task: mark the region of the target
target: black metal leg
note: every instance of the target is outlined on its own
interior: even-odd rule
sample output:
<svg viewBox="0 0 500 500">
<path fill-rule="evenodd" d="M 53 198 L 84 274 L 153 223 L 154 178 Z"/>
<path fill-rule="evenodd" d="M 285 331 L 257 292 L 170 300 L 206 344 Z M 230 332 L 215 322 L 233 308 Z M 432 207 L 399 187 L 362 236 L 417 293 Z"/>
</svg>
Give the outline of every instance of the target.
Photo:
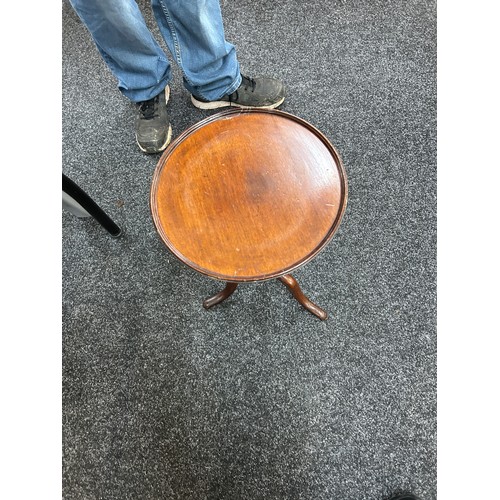
<svg viewBox="0 0 500 500">
<path fill-rule="evenodd" d="M 110 234 L 114 237 L 119 237 L 121 234 L 121 229 L 99 206 L 90 196 L 73 181 L 63 173 L 62 176 L 62 191 L 72 198 Z"/>
</svg>

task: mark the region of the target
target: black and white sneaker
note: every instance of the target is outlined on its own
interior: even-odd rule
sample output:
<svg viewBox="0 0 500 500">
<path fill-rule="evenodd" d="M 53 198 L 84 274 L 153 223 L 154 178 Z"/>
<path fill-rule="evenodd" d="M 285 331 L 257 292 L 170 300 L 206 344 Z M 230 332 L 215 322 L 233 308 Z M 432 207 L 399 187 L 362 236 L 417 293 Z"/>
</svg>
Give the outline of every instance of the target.
<svg viewBox="0 0 500 500">
<path fill-rule="evenodd" d="M 172 130 L 169 120 L 166 107 L 169 97 L 170 90 L 168 85 L 163 93 L 163 91 L 152 99 L 138 103 L 138 113 L 136 121 L 136 141 L 140 149 L 144 152 L 150 154 L 161 152 L 165 149 L 171 140 Z"/>
<path fill-rule="evenodd" d="M 215 101 L 208 101 L 199 97 L 191 96 L 192 103 L 198 108 L 209 110 L 229 106 L 243 108 L 254 108 L 273 109 L 281 105 L 285 98 L 285 88 L 282 82 L 273 78 L 262 77 L 253 79 L 242 75 L 242 82 L 236 91 Z"/>
</svg>

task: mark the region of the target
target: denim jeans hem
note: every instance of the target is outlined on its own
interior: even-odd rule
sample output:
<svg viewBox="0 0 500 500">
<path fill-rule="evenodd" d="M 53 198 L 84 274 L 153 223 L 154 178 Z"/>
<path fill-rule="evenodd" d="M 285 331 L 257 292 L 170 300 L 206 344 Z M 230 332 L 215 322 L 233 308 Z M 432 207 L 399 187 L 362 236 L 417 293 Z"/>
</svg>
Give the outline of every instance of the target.
<svg viewBox="0 0 500 500">
<path fill-rule="evenodd" d="M 237 90 L 241 84 L 242 80 L 241 74 L 239 72 L 238 75 L 235 81 L 232 85 L 227 88 L 218 99 L 219 99 L 227 95 L 231 94 Z"/>
<path fill-rule="evenodd" d="M 159 94 L 164 91 L 167 86 L 171 84 L 172 77 L 170 76 L 164 79 L 163 79 L 156 85 L 152 87 L 145 89 L 126 89 L 119 87 L 120 92 L 127 98 L 132 102 L 137 103 L 151 99 Z"/>
</svg>

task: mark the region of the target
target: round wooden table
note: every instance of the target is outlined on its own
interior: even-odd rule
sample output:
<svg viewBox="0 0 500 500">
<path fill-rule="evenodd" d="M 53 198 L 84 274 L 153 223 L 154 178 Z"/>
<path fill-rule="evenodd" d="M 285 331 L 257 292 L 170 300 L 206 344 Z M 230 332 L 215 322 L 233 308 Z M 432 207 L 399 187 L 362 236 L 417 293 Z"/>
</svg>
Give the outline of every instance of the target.
<svg viewBox="0 0 500 500">
<path fill-rule="evenodd" d="M 150 205 L 155 227 L 168 249 L 186 265 L 203 274 L 226 283 L 224 290 L 203 302 L 207 309 L 229 297 L 241 282 L 253 282 L 277 278 L 289 288 L 296 299 L 308 310 L 323 320 L 328 314 L 305 296 L 290 272 L 309 261 L 323 249 L 333 236 L 341 221 L 347 202 L 347 178 L 340 156 L 334 147 L 319 130 L 296 116 L 278 110 L 236 110 L 230 109 L 210 116 L 186 130 L 164 151 L 155 169 L 151 190 Z"/>
</svg>

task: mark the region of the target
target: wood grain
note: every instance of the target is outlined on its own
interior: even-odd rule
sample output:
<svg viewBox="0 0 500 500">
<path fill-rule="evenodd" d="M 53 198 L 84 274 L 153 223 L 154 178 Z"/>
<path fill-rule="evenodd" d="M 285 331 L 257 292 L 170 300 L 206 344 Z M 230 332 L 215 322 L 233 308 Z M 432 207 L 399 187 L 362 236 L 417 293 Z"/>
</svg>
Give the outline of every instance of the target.
<svg viewBox="0 0 500 500">
<path fill-rule="evenodd" d="M 159 161 L 154 174 L 150 202 L 154 223 L 164 243 L 184 263 L 204 274 L 226 281 L 256 281 L 281 276 L 306 262 L 319 252 L 332 237 L 340 223 L 347 201 L 347 181 L 345 171 L 337 151 L 319 131 L 306 122 L 290 114 L 275 110 L 228 110 L 203 120 L 180 135 L 165 151 Z"/>
</svg>

